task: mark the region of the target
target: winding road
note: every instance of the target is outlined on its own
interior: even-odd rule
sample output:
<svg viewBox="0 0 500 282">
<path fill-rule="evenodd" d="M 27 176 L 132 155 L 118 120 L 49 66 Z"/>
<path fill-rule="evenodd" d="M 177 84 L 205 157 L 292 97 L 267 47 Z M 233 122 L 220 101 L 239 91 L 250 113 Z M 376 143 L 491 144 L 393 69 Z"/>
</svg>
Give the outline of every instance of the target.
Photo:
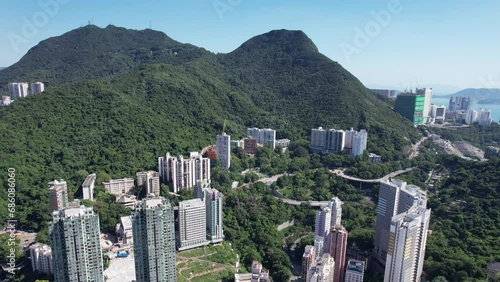
<svg viewBox="0 0 500 282">
<path fill-rule="evenodd" d="M 330 170 L 331 173 L 335 174 L 340 177 L 350 180 L 365 183 L 378 183 L 389 179 L 390 178 L 406 173 L 414 169 L 414 167 L 408 168 L 403 170 L 399 170 L 395 172 L 390 173 L 386 175 L 381 178 L 375 179 L 363 179 L 350 176 L 344 174 L 342 170 Z M 273 196 L 278 199 L 288 204 L 293 205 L 300 205 L 304 203 L 309 203 L 313 207 L 319 207 L 323 206 L 328 205 L 329 201 L 299 201 L 290 199 L 284 196 L 277 191 L 272 189 Z M 282 174 L 268 178 L 263 182 L 270 185 L 276 181 L 280 177 L 284 175 Z"/>
</svg>

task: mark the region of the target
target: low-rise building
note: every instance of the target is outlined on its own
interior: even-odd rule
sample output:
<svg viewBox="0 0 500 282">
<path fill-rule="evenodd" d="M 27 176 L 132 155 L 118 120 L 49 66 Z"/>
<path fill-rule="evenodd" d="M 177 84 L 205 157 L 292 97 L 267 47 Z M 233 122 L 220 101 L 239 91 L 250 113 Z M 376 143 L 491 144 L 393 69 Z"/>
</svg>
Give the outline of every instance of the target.
<svg viewBox="0 0 500 282">
<path fill-rule="evenodd" d="M 247 154 L 255 154 L 257 146 L 257 141 L 255 138 L 249 137 L 248 138 L 244 138 L 244 149 Z"/>
<path fill-rule="evenodd" d="M 115 202 L 118 204 L 120 204 L 129 208 L 133 208 L 136 204 L 138 201 L 135 195 L 131 195 L 123 194 L 119 196 L 118 196 Z"/>
<path fill-rule="evenodd" d="M 130 191 L 134 186 L 134 179 L 130 178 L 123 178 L 121 179 L 111 179 L 111 180 L 107 182 L 103 182 L 104 188 L 107 192 L 116 195 L 128 194 Z"/>
<path fill-rule="evenodd" d="M 84 200 L 87 199 L 93 200 L 93 194 L 95 185 L 96 175 L 95 173 L 93 174 L 88 175 L 82 184 L 82 188 L 83 198 Z"/>
<path fill-rule="evenodd" d="M 288 139 L 280 139 L 276 140 L 276 146 L 278 146 L 284 149 L 288 148 L 288 145 L 289 147 L 291 141 Z"/>
<path fill-rule="evenodd" d="M 11 100 L 10 96 L 2 96 L 2 100 L 0 101 L 0 105 L 3 106 L 5 106 L 10 105 L 11 101 Z"/>
<path fill-rule="evenodd" d="M 116 227 L 116 231 L 118 242 L 125 244 L 133 244 L 133 228 L 132 223 L 131 216 L 125 216 L 120 218 L 120 222 L 118 223 Z"/>
<path fill-rule="evenodd" d="M 372 163 L 381 163 L 382 161 L 382 160 L 381 156 L 377 155 L 373 153 L 370 153 L 369 156 L 369 161 Z"/>
</svg>

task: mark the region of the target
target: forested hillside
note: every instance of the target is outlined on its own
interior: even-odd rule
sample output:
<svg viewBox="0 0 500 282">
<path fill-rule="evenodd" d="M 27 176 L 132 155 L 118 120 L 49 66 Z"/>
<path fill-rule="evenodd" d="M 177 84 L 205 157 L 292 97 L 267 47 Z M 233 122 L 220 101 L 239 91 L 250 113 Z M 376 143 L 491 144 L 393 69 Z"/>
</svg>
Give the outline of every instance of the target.
<svg viewBox="0 0 500 282">
<path fill-rule="evenodd" d="M 215 142 L 215 135 L 221 130 L 224 120 L 228 119 L 228 133 L 237 138 L 244 137 L 246 127 L 255 126 L 276 128 L 281 136 L 293 139 L 308 139 L 311 127 L 364 128 L 369 131 L 368 151 L 380 154 L 387 159 L 399 159 L 404 157 L 404 147 L 417 138 L 418 133 L 408 121 L 392 111 L 386 103 L 376 98 L 352 75 L 337 63 L 320 54 L 310 39 L 300 31 L 279 30 L 252 38 L 232 53 L 223 55 L 210 53 L 201 48 L 176 42 L 162 33 L 150 30 L 136 31 L 110 26 L 104 29 L 93 26 L 87 26 L 44 41 L 32 49 L 16 64 L 0 72 L 0 82 L 27 80 L 40 80 L 50 85 L 43 94 L 20 99 L 9 106 L 0 108 L 0 143 L 4 144 L 0 153 L 0 170 L 6 172 L 10 166 L 17 170 L 18 221 L 25 227 L 37 230 L 48 209 L 47 181 L 62 178 L 68 180 L 71 194 L 78 193 L 82 172 L 95 172 L 112 177 L 133 176 L 138 170 L 155 169 L 157 157 L 169 151 L 178 155 L 199 149 Z M 6 213 L 5 190 L 1 190 L 0 219 L 5 219 Z M 1 177 L 0 184 L 5 187 L 6 177 Z"/>
</svg>

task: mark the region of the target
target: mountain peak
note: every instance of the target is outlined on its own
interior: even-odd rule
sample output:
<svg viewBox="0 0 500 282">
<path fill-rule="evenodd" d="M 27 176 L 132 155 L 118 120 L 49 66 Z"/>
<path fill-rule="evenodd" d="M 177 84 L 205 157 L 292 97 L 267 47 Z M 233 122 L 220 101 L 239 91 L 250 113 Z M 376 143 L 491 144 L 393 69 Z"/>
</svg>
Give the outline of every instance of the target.
<svg viewBox="0 0 500 282">
<path fill-rule="evenodd" d="M 243 50 L 268 49 L 272 49 L 277 48 L 288 53 L 293 52 L 312 52 L 317 53 L 318 49 L 311 39 L 302 31 L 298 30 L 290 30 L 283 29 L 279 30 L 273 30 L 269 32 L 254 37 L 250 39 L 241 45 L 237 50 Z"/>
</svg>

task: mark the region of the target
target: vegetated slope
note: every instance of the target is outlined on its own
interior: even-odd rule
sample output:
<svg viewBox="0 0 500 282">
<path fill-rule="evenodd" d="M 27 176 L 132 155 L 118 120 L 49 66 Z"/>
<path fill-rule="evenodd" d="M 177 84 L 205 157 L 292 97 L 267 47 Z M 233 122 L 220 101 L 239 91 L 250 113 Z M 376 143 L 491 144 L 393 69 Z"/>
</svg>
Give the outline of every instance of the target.
<svg viewBox="0 0 500 282">
<path fill-rule="evenodd" d="M 172 39 L 161 32 L 148 29 L 139 31 L 117 27 L 110 25 L 105 28 L 100 28 L 93 25 L 89 25 L 68 32 L 62 35 L 44 40 L 30 50 L 20 61 L 0 72 L 0 87 L 5 89 L 7 83 L 17 81 L 41 81 L 49 85 L 92 79 L 98 79 L 107 78 L 126 73 L 132 70 L 142 63 L 160 62 L 176 64 L 183 63 L 210 53 L 204 49 L 188 44 L 183 44 Z"/>
<path fill-rule="evenodd" d="M 168 152 L 177 153 L 186 153 L 214 143 L 215 136 L 221 129 L 224 118 L 229 119 L 228 132 L 243 132 L 246 119 L 269 119 L 268 114 L 257 108 L 240 93 L 235 92 L 215 79 L 207 76 L 196 67 L 177 66 L 160 64 L 147 66 L 110 84 L 101 82 L 83 82 L 61 87 L 53 87 L 42 95 L 28 96 L 0 110 L 0 142 L 4 145 L 0 155 L 0 170 L 6 172 L 10 166 L 17 170 L 17 218 L 22 225 L 37 228 L 37 214 L 49 212 L 47 182 L 61 178 L 68 180 L 71 194 L 75 193 L 81 183 L 71 180 L 78 179 L 78 171 L 105 172 L 114 177 L 129 177 L 143 169 L 156 169 L 156 158 Z M 2 199 L 0 211 L 0 218 L 6 218 L 6 190 L 1 188 Z M 2 177 L 0 184 L 5 186 L 6 177 Z"/>
<path fill-rule="evenodd" d="M 63 42 L 57 37 L 45 41 L 33 49 L 17 64 L 2 71 L 0 77 L 15 77 L 20 73 L 26 73 L 22 80 L 37 72 L 46 73 L 54 82 L 43 94 L 20 99 L 9 106 L 0 108 L 0 143 L 4 144 L 0 156 L 0 169 L 4 171 L 13 166 L 18 172 L 18 219 L 20 224 L 37 229 L 41 214 L 48 212 L 47 182 L 57 178 L 68 179 L 71 193 L 77 190 L 81 170 L 91 172 L 105 172 L 114 177 L 133 176 L 135 172 L 145 169 L 155 169 L 157 157 L 167 152 L 185 153 L 214 143 L 216 133 L 220 132 L 224 118 L 229 121 L 227 133 L 242 137 L 247 126 L 268 126 L 280 129 L 296 129 L 305 137 L 309 136 L 310 128 L 318 126 L 344 128 L 348 127 L 365 128 L 369 131 L 368 149 L 387 158 L 399 158 L 403 156 L 403 147 L 418 133 L 404 118 L 392 112 L 388 105 L 374 97 L 358 80 L 339 65 L 319 53 L 313 43 L 302 32 L 276 31 L 251 39 L 229 55 L 216 55 L 186 44 L 176 56 L 162 49 L 149 60 L 138 60 L 115 72 L 108 60 L 99 58 L 113 55 L 120 56 L 119 62 L 127 62 L 128 54 L 134 54 L 163 40 L 166 46 L 178 44 L 161 33 L 150 31 L 134 31 L 111 27 L 101 29 L 91 26 L 67 33 L 71 40 Z M 100 47 L 88 52 L 70 52 L 72 41 Z M 62 54 L 36 51 L 59 43 L 66 44 Z M 58 64 L 43 64 L 32 69 L 25 67 L 38 65 L 34 54 L 44 53 L 50 57 L 42 59 Z M 0 200 L 0 219 L 6 219 L 6 196 Z M 70 68 L 75 60 L 81 66 L 79 72 Z M 102 44 L 96 41 L 111 41 L 121 46 L 106 47 L 112 43 Z M 108 77 L 106 80 L 86 81 L 93 77 Z M 166 61 L 162 64 L 149 64 L 155 61 Z M 0 183 L 5 186 L 6 177 L 2 177 Z M 68 81 L 77 81 L 69 84 L 57 84 Z"/>
<path fill-rule="evenodd" d="M 401 151 L 403 146 L 410 142 L 403 137 L 416 139 L 416 133 L 410 122 L 391 110 L 388 104 L 378 99 L 356 78 L 341 66 L 320 53 L 312 41 L 301 31 L 277 30 L 252 38 L 231 53 L 219 56 L 226 72 L 226 80 L 232 85 L 243 90 L 256 105 L 266 110 L 277 114 L 287 121 L 290 127 L 297 126 L 309 132 L 310 128 L 321 126 L 328 128 L 346 129 L 352 127 L 356 129 L 366 128 L 369 132 L 370 149 L 377 148 L 377 153 L 388 154 L 393 150 Z"/>
<path fill-rule="evenodd" d="M 498 171 L 500 167 L 500 160 L 492 160 L 485 162 L 476 162 L 466 161 L 460 158 L 452 156 L 445 156 L 442 161 L 444 166 L 452 173 L 437 190 L 431 194 L 428 207 L 432 208 L 431 225 L 429 229 L 433 230 L 428 237 L 424 270 L 428 276 L 429 280 L 439 275 L 445 276 L 449 281 L 477 281 L 470 278 L 485 280 L 487 275 L 486 264 L 500 260 L 500 191 L 500 175 Z"/>
</svg>

